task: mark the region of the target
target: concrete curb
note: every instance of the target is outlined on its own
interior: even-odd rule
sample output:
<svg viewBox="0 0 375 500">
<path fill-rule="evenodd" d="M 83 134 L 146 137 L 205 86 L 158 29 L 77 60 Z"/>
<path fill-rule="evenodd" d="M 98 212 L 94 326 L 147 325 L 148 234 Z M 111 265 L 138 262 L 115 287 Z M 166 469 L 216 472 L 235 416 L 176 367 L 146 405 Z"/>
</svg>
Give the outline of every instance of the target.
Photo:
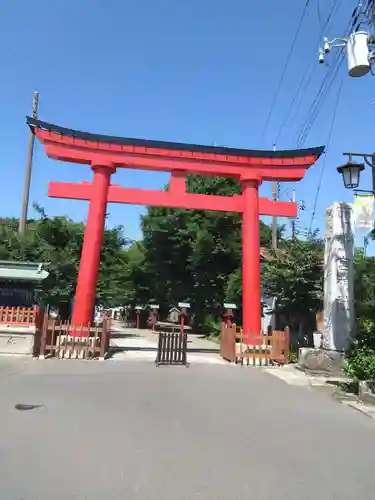
<svg viewBox="0 0 375 500">
<path fill-rule="evenodd" d="M 274 367 L 270 368 L 266 367 L 262 368 L 270 374 L 276 377 L 290 385 L 301 386 L 316 388 L 323 387 L 331 390 L 331 396 L 337 401 L 346 406 L 350 407 L 375 420 L 375 399 L 375 395 L 371 393 L 371 397 L 367 400 L 362 400 L 355 395 L 335 393 L 335 387 L 334 382 L 344 382 L 348 380 L 343 377 L 333 377 L 313 374 L 307 374 L 292 365 L 281 367 Z M 368 384 L 364 383 L 360 384 L 360 394 L 362 385 L 362 391 L 366 391 L 366 387 L 368 390 Z M 374 402 L 374 404 L 370 404 L 370 400 Z"/>
</svg>

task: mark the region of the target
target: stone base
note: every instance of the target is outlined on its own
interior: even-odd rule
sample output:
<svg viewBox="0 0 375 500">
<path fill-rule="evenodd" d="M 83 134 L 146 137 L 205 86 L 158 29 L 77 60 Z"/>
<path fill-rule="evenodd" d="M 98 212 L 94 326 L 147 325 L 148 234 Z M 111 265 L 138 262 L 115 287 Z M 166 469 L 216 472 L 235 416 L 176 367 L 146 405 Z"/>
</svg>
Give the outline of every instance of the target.
<svg viewBox="0 0 375 500">
<path fill-rule="evenodd" d="M 9 355 L 34 355 L 35 333 L 35 328 L 23 327 L 9 327 L 0 329 L 0 355 L 4 354 Z"/>
<path fill-rule="evenodd" d="M 299 349 L 298 364 L 301 369 L 315 372 L 319 372 L 340 374 L 342 370 L 344 361 L 344 353 L 337 351 L 318 348 L 308 348 L 304 347 Z"/>
<path fill-rule="evenodd" d="M 359 381 L 359 395 L 360 399 L 366 403 L 370 404 L 375 405 L 375 393 L 373 390 L 372 384 L 369 382 L 365 381 L 361 381 L 360 383 Z"/>
</svg>

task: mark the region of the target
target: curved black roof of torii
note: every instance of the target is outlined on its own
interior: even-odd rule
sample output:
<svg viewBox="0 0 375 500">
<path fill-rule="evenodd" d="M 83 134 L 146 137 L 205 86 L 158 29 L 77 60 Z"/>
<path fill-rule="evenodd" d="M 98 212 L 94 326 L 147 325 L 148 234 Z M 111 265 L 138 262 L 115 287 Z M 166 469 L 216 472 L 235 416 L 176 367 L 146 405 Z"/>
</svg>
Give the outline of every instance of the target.
<svg viewBox="0 0 375 500">
<path fill-rule="evenodd" d="M 254 150 L 233 148 L 229 147 L 200 145 L 153 140 L 120 137 L 89 133 L 72 129 L 62 127 L 35 119 L 31 117 L 27 117 L 27 123 L 33 132 L 35 128 L 51 132 L 62 135 L 93 142 L 109 143 L 121 145 L 137 146 L 151 148 L 208 153 L 258 158 L 287 158 L 311 156 L 319 156 L 324 152 L 325 146 L 313 148 L 290 150 L 277 151 L 269 150 Z"/>
</svg>

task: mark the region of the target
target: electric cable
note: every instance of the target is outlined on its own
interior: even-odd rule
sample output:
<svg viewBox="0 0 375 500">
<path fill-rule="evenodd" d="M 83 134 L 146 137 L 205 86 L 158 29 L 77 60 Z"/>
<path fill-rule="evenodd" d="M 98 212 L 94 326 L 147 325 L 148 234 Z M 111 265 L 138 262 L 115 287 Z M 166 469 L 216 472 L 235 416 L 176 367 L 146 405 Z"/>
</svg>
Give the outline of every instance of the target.
<svg viewBox="0 0 375 500">
<path fill-rule="evenodd" d="M 329 88 L 330 88 L 340 68 L 344 58 L 344 52 L 343 49 L 337 54 L 336 54 L 332 65 L 326 74 L 310 107 L 301 127 L 300 128 L 297 134 L 297 143 L 302 144 L 306 139 L 319 114 L 322 103 L 325 99 L 324 92 Z M 358 4 L 353 10 L 345 31 L 345 35 L 349 36 L 353 27 L 357 21 L 357 17 L 360 10 L 360 4 Z M 336 0 L 332 6 L 331 11 L 328 16 L 325 25 L 323 29 L 325 30 L 330 22 L 331 22 L 338 8 L 341 4 L 343 0 Z"/>
<path fill-rule="evenodd" d="M 316 0 L 317 2 L 317 8 L 318 20 L 321 27 L 322 24 L 322 20 L 320 4 L 320 0 Z"/>
<path fill-rule="evenodd" d="M 312 0 L 306 0 L 301 16 L 298 23 L 297 27 L 286 61 L 275 93 L 273 98 L 269 112 L 267 116 L 265 124 L 262 133 L 262 138 L 263 138 L 268 128 L 269 123 L 273 113 L 274 108 L 282 86 L 289 64 L 302 26 L 309 5 Z"/>
<path fill-rule="evenodd" d="M 330 72 L 326 76 L 320 87 L 319 91 L 310 108 L 304 123 L 298 135 L 297 140 L 297 147 L 302 147 L 312 129 L 313 126 L 322 108 L 323 103 L 327 98 L 339 71 L 344 60 L 344 55 L 342 50 L 340 56 L 335 62 L 335 64 Z"/>
<path fill-rule="evenodd" d="M 276 145 L 284 131 L 288 129 L 287 124 L 289 124 L 293 108 L 296 107 L 293 117 L 297 114 L 301 106 L 307 90 L 312 78 L 316 64 L 312 62 L 303 75 L 292 98 L 290 103 L 275 140 Z M 321 26 L 320 32 L 316 44 L 315 50 L 318 50 L 320 42 L 325 32 L 334 18 L 343 0 L 334 0 L 330 10 L 325 21 Z M 299 93 L 303 98 L 298 100 Z M 300 92 L 303 88 L 304 92 Z M 319 0 L 318 1 L 319 6 Z"/>
<path fill-rule="evenodd" d="M 281 136 L 288 128 L 289 123 L 294 121 L 293 119 L 298 113 L 306 95 L 306 91 L 310 84 L 314 72 L 315 62 L 311 62 L 310 67 L 307 67 L 299 83 L 290 103 L 275 140 L 276 145 Z M 316 45 L 315 50 L 318 50 L 320 41 L 323 36 L 325 31 L 333 20 L 343 0 L 334 0 L 323 24 L 320 17 L 320 33 L 315 45 Z M 319 0 L 318 0 L 318 12 L 321 16 Z"/>
<path fill-rule="evenodd" d="M 343 78 L 341 78 L 337 94 L 332 117 L 328 134 L 328 138 L 327 138 L 325 155 L 324 156 L 320 173 L 317 190 L 315 196 L 312 214 L 309 226 L 309 233 L 310 235 L 315 216 L 317 204 L 321 188 L 324 176 L 327 156 L 327 151 L 329 147 L 331 140 L 334 128 L 338 108 L 342 89 L 343 85 Z"/>
</svg>

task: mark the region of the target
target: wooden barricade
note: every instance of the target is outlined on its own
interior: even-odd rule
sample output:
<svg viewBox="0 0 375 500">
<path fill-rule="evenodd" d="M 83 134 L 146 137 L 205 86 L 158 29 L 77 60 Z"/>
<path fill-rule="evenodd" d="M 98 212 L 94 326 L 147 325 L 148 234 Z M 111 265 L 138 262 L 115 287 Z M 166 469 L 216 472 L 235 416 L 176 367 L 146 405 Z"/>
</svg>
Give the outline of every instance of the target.
<svg viewBox="0 0 375 500">
<path fill-rule="evenodd" d="M 159 332 L 157 355 L 155 363 L 157 367 L 162 364 L 167 365 L 182 365 L 187 366 L 187 334 L 175 333 Z"/>
<path fill-rule="evenodd" d="M 101 327 L 89 325 L 73 325 L 68 322 L 59 322 L 55 320 L 50 320 L 45 316 L 42 328 L 40 346 L 39 358 L 43 359 L 47 357 L 51 357 L 75 359 L 93 359 L 98 358 L 103 361 L 109 348 L 110 334 L 110 322 L 106 317 Z"/>
<path fill-rule="evenodd" d="M 230 362 L 236 362 L 236 348 L 237 328 L 234 323 L 229 326 L 223 322 L 221 326 L 220 341 L 220 356 L 224 359 Z"/>
<path fill-rule="evenodd" d="M 288 327 L 283 331 L 270 331 L 266 334 L 262 334 L 252 337 L 252 344 L 248 345 L 244 343 L 243 332 L 233 323 L 229 328 L 224 322 L 221 329 L 220 346 L 220 353 L 222 358 L 232 362 L 244 364 L 244 363 L 261 366 L 275 364 L 284 364 L 289 362 L 290 346 L 290 333 Z"/>
</svg>

